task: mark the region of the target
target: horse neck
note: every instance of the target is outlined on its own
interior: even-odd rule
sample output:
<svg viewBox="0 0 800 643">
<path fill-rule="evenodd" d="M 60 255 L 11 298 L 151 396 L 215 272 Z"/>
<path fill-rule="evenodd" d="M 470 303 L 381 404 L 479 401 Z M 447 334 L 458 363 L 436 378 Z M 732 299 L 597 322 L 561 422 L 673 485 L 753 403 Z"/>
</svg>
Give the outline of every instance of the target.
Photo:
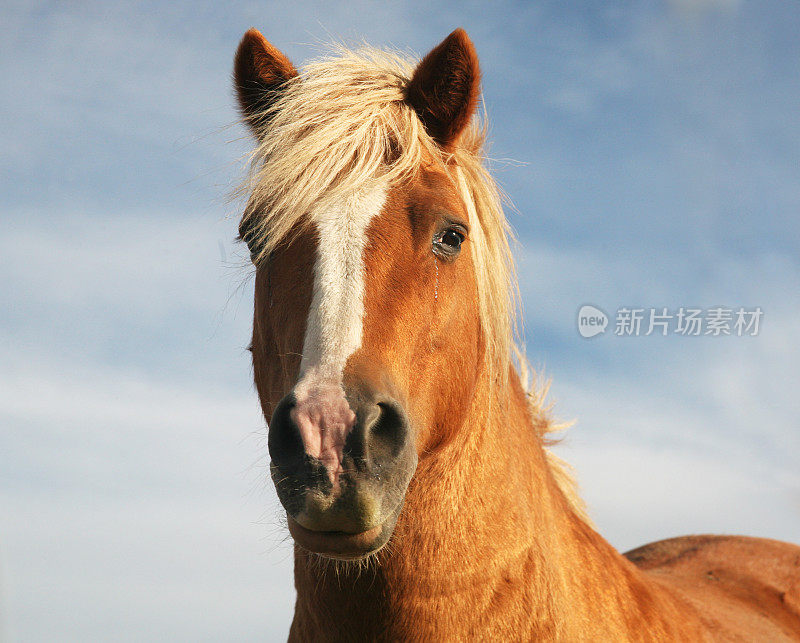
<svg viewBox="0 0 800 643">
<path fill-rule="evenodd" d="M 490 606 L 497 623 L 512 628 L 510 636 L 525 630 L 538 638 L 572 638 L 569 632 L 585 632 L 589 621 L 631 623 L 640 620 L 627 613 L 637 611 L 636 601 L 657 591 L 648 586 L 637 570 L 577 516 L 558 485 L 546 457 L 541 435 L 515 372 L 511 373 L 507 385 L 499 389 L 487 381 L 479 383 L 470 411 L 455 439 L 437 452 L 421 458 L 391 542 L 366 569 L 321 562 L 299 550 L 296 554 L 297 613 L 294 628 L 302 627 L 306 635 L 315 631 L 314 624 L 340 622 L 346 612 L 367 632 L 419 633 L 421 625 L 432 628 L 429 634 L 451 635 L 474 614 L 475 606 Z"/>
</svg>

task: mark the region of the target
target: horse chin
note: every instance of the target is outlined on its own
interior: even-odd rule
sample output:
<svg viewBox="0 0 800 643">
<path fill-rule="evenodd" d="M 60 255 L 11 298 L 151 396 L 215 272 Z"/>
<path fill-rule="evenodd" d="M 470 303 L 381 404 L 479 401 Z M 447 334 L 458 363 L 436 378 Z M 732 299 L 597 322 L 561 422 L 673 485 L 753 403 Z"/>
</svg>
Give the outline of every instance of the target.
<svg viewBox="0 0 800 643">
<path fill-rule="evenodd" d="M 392 535 L 397 518 L 396 513 L 382 523 L 365 531 L 358 533 L 351 533 L 340 531 L 317 531 L 304 527 L 293 518 L 287 514 L 289 530 L 297 545 L 308 551 L 324 558 L 346 561 L 358 561 L 374 555 L 386 545 Z"/>
</svg>

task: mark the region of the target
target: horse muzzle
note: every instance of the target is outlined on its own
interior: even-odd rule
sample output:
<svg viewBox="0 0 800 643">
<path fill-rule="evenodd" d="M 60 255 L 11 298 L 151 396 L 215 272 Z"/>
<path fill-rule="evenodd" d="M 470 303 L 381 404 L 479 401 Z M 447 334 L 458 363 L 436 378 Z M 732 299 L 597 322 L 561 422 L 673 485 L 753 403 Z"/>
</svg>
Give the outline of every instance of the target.
<svg viewBox="0 0 800 643">
<path fill-rule="evenodd" d="M 306 550 L 331 558 L 356 559 L 375 553 L 388 542 L 400 513 L 408 484 L 416 468 L 417 457 L 409 421 L 402 405 L 390 396 L 357 388 L 346 391 L 338 383 L 308 387 L 298 386 L 276 406 L 269 425 L 269 450 L 271 458 L 271 475 L 281 502 L 287 513 L 289 529 L 296 542 Z"/>
</svg>

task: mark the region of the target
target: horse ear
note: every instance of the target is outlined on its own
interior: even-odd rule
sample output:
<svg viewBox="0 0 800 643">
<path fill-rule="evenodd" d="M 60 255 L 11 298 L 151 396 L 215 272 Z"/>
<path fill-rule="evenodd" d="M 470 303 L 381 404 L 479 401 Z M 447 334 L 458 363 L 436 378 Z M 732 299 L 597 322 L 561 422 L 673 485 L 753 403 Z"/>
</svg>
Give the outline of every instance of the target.
<svg viewBox="0 0 800 643">
<path fill-rule="evenodd" d="M 459 28 L 454 31 L 443 41 L 424 57 L 416 69 L 406 89 L 406 102 L 414 109 L 429 135 L 442 147 L 446 149 L 455 143 L 475 112 L 480 91 L 480 73 L 478 59 L 473 44 L 464 30 Z"/>
<path fill-rule="evenodd" d="M 234 82 L 241 111 L 246 121 L 258 136 L 258 127 L 263 113 L 286 82 L 298 75 L 297 70 L 285 55 L 271 44 L 266 39 L 257 29 L 251 28 L 244 35 L 235 55 L 234 68 Z"/>
</svg>

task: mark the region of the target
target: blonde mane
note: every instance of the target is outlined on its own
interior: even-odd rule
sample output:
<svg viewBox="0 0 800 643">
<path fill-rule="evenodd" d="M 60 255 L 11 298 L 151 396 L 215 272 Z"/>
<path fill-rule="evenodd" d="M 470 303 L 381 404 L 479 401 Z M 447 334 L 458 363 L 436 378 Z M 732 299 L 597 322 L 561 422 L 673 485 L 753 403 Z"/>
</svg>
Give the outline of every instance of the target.
<svg viewBox="0 0 800 643">
<path fill-rule="evenodd" d="M 406 103 L 404 91 L 418 62 L 401 55 L 365 47 L 355 51 L 337 47 L 332 55 L 307 65 L 299 76 L 290 80 L 266 109 L 252 120 L 259 133 L 259 142 L 251 157 L 250 172 L 239 193 L 250 197 L 239 229 L 251 248 L 258 248 L 252 257 L 256 264 L 264 261 L 277 246 L 312 222 L 308 214 L 379 179 L 393 183 L 411 179 L 425 160 L 432 159 L 450 175 L 467 207 L 470 222 L 472 255 L 477 281 L 479 312 L 486 343 L 486 365 L 490 375 L 503 382 L 509 370 L 512 354 L 521 356 L 514 342 L 517 302 L 516 277 L 510 243 L 512 233 L 504 214 L 497 186 L 484 164 L 483 148 L 485 140 L 484 120 L 476 117 L 461 136 L 456 147 L 445 154 L 427 134 L 413 109 Z M 583 512 L 571 478 L 556 456 L 548 455 L 555 478 L 577 512 Z M 537 394 L 531 396 L 534 422 L 543 434 L 553 429 L 546 417 Z M 524 357 L 519 364 L 525 376 Z"/>
</svg>

